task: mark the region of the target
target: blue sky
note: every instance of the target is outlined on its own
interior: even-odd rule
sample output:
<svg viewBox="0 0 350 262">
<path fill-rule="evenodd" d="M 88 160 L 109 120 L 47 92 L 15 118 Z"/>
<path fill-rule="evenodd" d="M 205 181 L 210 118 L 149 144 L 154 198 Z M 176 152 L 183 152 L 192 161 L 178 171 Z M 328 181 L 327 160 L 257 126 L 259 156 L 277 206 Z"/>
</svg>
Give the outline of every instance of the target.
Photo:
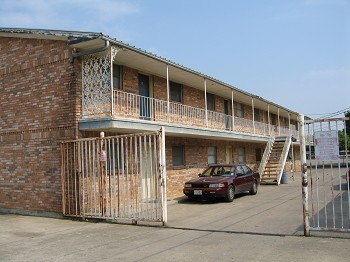
<svg viewBox="0 0 350 262">
<path fill-rule="evenodd" d="M 350 0 L 184 0 L 31 0 L 1 0 L 0 11 L 0 27 L 10 27 L 69 30 L 99 32 L 160 56 L 205 74 L 298 112 L 316 118 L 346 109 L 350 110 Z"/>
</svg>

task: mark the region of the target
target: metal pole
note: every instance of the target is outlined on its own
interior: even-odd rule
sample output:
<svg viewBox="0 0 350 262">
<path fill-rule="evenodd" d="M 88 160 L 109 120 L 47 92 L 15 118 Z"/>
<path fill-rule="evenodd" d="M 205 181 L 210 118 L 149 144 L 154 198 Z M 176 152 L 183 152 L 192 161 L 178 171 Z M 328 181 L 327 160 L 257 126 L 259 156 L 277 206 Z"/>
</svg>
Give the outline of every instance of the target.
<svg viewBox="0 0 350 262">
<path fill-rule="evenodd" d="M 165 129 L 163 126 L 161 129 L 161 161 L 160 165 L 162 169 L 162 173 L 161 175 L 162 179 L 163 197 L 163 225 L 166 226 L 167 224 L 167 193 L 166 188 L 167 190 L 166 181 L 166 164 L 165 137 Z"/>
<path fill-rule="evenodd" d="M 305 132 L 304 128 L 305 124 L 304 119 L 304 115 L 300 113 L 299 118 L 300 142 L 300 152 L 301 160 L 302 182 L 302 194 L 303 212 L 304 232 L 304 236 L 310 236 L 309 214 L 308 201 L 308 185 L 307 172 L 306 153 Z"/>
</svg>

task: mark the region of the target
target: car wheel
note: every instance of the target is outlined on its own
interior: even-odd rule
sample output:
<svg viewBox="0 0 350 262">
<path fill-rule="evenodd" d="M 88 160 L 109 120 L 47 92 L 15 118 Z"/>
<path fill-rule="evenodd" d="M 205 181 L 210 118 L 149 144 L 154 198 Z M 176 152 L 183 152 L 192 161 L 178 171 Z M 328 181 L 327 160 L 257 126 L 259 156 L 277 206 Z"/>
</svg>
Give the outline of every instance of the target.
<svg viewBox="0 0 350 262">
<path fill-rule="evenodd" d="M 256 195 L 257 193 L 258 188 L 257 183 L 256 181 L 255 181 L 252 186 L 250 191 L 249 191 L 251 195 Z"/>
<path fill-rule="evenodd" d="M 232 202 L 234 200 L 235 192 L 234 187 L 231 185 L 230 184 L 227 190 L 225 200 L 228 202 Z"/>
</svg>

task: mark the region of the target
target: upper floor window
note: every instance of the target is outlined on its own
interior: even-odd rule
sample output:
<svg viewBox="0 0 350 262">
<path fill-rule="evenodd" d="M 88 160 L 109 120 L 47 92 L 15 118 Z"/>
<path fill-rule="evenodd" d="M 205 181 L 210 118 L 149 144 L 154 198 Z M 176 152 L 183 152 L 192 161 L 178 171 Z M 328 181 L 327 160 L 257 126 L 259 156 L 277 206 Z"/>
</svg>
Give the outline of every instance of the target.
<svg viewBox="0 0 350 262">
<path fill-rule="evenodd" d="M 175 102 L 179 102 L 182 103 L 182 85 L 177 83 L 173 82 L 170 81 L 169 85 L 170 89 L 170 100 Z"/>
<path fill-rule="evenodd" d="M 122 89 L 122 67 L 119 65 L 113 64 L 113 89 Z"/>
<path fill-rule="evenodd" d="M 215 109 L 215 96 L 212 94 L 208 93 L 206 94 L 207 102 L 207 110 L 209 110 L 214 111 Z"/>
<path fill-rule="evenodd" d="M 236 113 L 237 111 L 237 117 L 244 118 L 244 108 L 242 104 L 238 103 L 237 104 L 237 108 Z"/>
</svg>

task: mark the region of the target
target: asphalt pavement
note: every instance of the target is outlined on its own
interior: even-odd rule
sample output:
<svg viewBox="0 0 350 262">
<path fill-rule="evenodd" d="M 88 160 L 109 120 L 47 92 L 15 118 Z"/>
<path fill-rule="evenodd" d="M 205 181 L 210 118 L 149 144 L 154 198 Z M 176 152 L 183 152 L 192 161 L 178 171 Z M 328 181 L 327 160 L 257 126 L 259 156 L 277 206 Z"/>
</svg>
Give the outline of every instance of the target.
<svg viewBox="0 0 350 262">
<path fill-rule="evenodd" d="M 310 237 L 303 237 L 303 222 L 300 174 L 296 174 L 294 182 L 290 176 L 288 184 L 276 186 L 268 185 L 260 186 L 257 196 L 246 194 L 238 195 L 232 203 L 227 203 L 219 201 L 189 201 L 183 196 L 168 201 L 168 220 L 166 228 L 158 224 L 142 223 L 138 225 L 132 225 L 128 223 L 118 223 L 74 220 L 9 214 L 0 214 L 0 261 L 195 261 L 321 261 L 349 261 L 349 255 L 350 233 L 328 233 L 312 232 Z"/>
</svg>

